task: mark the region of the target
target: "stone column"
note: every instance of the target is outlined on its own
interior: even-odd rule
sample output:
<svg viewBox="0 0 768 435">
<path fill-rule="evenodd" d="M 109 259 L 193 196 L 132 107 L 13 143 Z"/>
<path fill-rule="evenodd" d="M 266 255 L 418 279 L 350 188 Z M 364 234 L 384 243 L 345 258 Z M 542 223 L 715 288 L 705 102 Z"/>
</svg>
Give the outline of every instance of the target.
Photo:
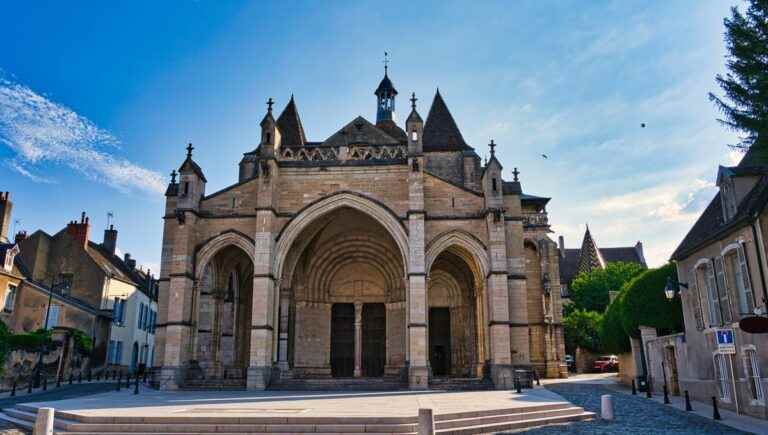
<svg viewBox="0 0 768 435">
<path fill-rule="evenodd" d="M 281 372 L 287 372 L 289 369 L 288 355 L 289 333 L 289 321 L 290 299 L 291 297 L 290 290 L 285 289 L 280 291 L 280 307 L 279 330 L 278 364 Z"/>
<path fill-rule="evenodd" d="M 362 302 L 355 302 L 354 305 L 355 310 L 354 327 L 355 331 L 354 340 L 354 377 L 362 377 L 362 310 L 363 306 Z"/>
<path fill-rule="evenodd" d="M 419 153 L 410 153 L 409 158 L 409 209 L 408 213 L 409 255 L 407 267 L 408 273 L 408 289 L 407 298 L 409 382 L 410 389 L 428 389 L 427 348 L 428 344 L 427 325 L 427 293 L 425 259 L 425 218 L 423 184 L 424 157 Z"/>
<path fill-rule="evenodd" d="M 503 389 L 511 388 L 513 381 L 512 365 L 511 364 L 509 294 L 506 251 L 506 243 L 503 213 L 497 217 L 493 213 L 489 213 L 486 218 L 489 235 L 489 263 L 491 268 L 487 281 L 487 295 L 489 303 L 489 320 L 491 377 L 496 388 Z"/>
</svg>

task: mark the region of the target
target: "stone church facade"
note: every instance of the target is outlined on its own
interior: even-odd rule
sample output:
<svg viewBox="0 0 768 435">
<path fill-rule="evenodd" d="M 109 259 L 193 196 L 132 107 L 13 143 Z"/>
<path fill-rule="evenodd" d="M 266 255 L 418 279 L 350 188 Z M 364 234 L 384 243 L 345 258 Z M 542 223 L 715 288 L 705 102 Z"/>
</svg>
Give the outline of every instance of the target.
<svg viewBox="0 0 768 435">
<path fill-rule="evenodd" d="M 498 388 L 511 388 L 515 368 L 532 369 L 547 377 L 565 376 L 557 245 L 550 238 L 546 205 L 549 199 L 524 193 L 515 168 L 511 181 L 502 179 L 502 167 L 491 142 L 490 159 L 484 164 L 464 139 L 438 90 L 425 122 L 419 115 L 414 94 L 404 127 L 397 126 L 395 114 L 396 89 L 386 73 L 377 90 L 376 124 L 358 116 L 322 143 L 307 140 L 293 96 L 276 120 L 269 99 L 259 145 L 240 160 L 238 183 L 208 195 L 203 171 L 193 159 L 191 144 L 176 177 L 175 171 L 166 193 L 154 379 L 161 388 L 172 389 L 193 385 L 234 385 L 258 390 L 301 380 L 379 378 L 415 389 L 428 388 L 430 381 L 445 378 L 491 383 Z"/>
</svg>

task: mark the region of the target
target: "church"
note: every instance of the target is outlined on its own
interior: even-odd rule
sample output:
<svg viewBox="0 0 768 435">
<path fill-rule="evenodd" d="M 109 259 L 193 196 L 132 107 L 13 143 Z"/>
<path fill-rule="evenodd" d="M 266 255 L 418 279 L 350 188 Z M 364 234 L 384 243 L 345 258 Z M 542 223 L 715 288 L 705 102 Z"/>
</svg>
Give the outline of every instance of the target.
<svg viewBox="0 0 768 435">
<path fill-rule="evenodd" d="M 546 198 L 525 193 L 516 167 L 505 180 L 491 139 L 489 160 L 483 163 L 471 144 L 467 144 L 438 89 L 424 122 L 412 93 L 405 122 L 398 125 L 395 108 L 398 91 L 386 71 L 374 93 L 376 100 L 375 124 L 359 115 L 323 141 L 308 140 L 293 95 L 276 118 L 269 98 L 258 146 L 242 155 L 237 183 L 216 192 L 206 193 L 206 177 L 193 156 L 193 145 L 167 187 L 162 246 L 159 307 L 153 381 L 161 389 L 196 388 L 302 388 L 312 385 L 385 385 L 400 388 L 423 389 L 442 385 L 512 387 L 516 369 L 533 370 L 543 377 L 565 376 L 558 245 L 550 239 Z"/>
</svg>

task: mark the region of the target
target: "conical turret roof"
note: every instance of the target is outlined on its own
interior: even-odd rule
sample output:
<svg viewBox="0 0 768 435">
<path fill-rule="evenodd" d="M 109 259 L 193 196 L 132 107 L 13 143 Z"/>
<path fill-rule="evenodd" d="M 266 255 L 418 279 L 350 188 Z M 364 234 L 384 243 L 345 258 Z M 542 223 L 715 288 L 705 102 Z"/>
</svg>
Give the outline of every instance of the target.
<svg viewBox="0 0 768 435">
<path fill-rule="evenodd" d="M 283 111 L 280 115 L 277 121 L 277 126 L 281 135 L 281 144 L 284 146 L 293 146 L 300 147 L 304 146 L 307 141 L 297 108 L 292 94 L 290 100 Z"/>
<path fill-rule="evenodd" d="M 466 144 L 460 131 L 438 89 L 435 96 L 424 126 L 423 141 L 424 152 L 435 151 L 454 151 L 473 150 L 470 146 Z"/>
<path fill-rule="evenodd" d="M 604 268 L 605 263 L 599 250 L 587 226 L 581 249 L 577 272 L 580 273 L 584 272 L 587 273 L 598 268 Z"/>
</svg>

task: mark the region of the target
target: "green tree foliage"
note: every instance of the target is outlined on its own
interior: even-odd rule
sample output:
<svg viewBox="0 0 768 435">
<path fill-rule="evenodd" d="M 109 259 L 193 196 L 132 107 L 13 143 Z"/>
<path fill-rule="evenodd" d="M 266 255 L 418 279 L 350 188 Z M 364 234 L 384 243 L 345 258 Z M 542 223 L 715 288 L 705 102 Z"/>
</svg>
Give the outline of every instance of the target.
<svg viewBox="0 0 768 435">
<path fill-rule="evenodd" d="M 768 0 L 749 0 L 749 5 L 743 14 L 734 6 L 731 11 L 731 18 L 724 18 L 725 32 L 725 41 L 727 50 L 726 63 L 728 70 L 725 76 L 718 74 L 715 79 L 729 103 L 712 93 L 708 97 L 724 115 L 719 121 L 730 129 L 746 134 L 739 147 L 748 148 L 754 144 L 758 137 L 764 138 L 768 137 Z"/>
<path fill-rule="evenodd" d="M 91 337 L 79 330 L 74 329 L 71 331 L 71 335 L 74 342 L 74 349 L 82 355 L 88 355 L 91 353 L 93 344 Z"/>
<path fill-rule="evenodd" d="M 622 295 L 620 305 L 621 321 L 625 332 L 634 337 L 639 337 L 639 325 L 648 326 L 672 332 L 678 332 L 683 330 L 683 321 L 681 300 L 678 296 L 671 301 L 667 300 L 664 291 L 668 276 L 677 279 L 675 266 L 670 263 L 660 268 L 648 270 L 635 278 L 628 283 Z"/>
<path fill-rule="evenodd" d="M 52 341 L 51 331 L 44 329 L 39 329 L 29 333 L 12 334 L 8 336 L 8 343 L 10 350 L 25 350 L 31 352 L 38 352 L 51 345 Z"/>
<path fill-rule="evenodd" d="M 607 263 L 605 269 L 596 269 L 588 273 L 582 273 L 574 279 L 569 290 L 570 297 L 573 302 L 573 309 L 589 310 L 603 313 L 609 304 L 609 291 L 620 291 L 624 285 L 636 276 L 643 272 L 644 268 L 637 263 L 617 262 Z"/>
<path fill-rule="evenodd" d="M 625 292 L 623 290 L 609 306 L 603 316 L 603 319 L 600 325 L 599 336 L 603 351 L 609 353 L 617 354 L 631 351 L 629 336 L 624 329 L 622 322 L 622 305 L 624 301 Z"/>
<path fill-rule="evenodd" d="M 566 350 L 572 353 L 576 347 L 585 348 L 592 351 L 600 351 L 601 347 L 600 345 L 599 330 L 602 319 L 602 315 L 597 312 L 577 309 L 563 318 Z"/>
</svg>

